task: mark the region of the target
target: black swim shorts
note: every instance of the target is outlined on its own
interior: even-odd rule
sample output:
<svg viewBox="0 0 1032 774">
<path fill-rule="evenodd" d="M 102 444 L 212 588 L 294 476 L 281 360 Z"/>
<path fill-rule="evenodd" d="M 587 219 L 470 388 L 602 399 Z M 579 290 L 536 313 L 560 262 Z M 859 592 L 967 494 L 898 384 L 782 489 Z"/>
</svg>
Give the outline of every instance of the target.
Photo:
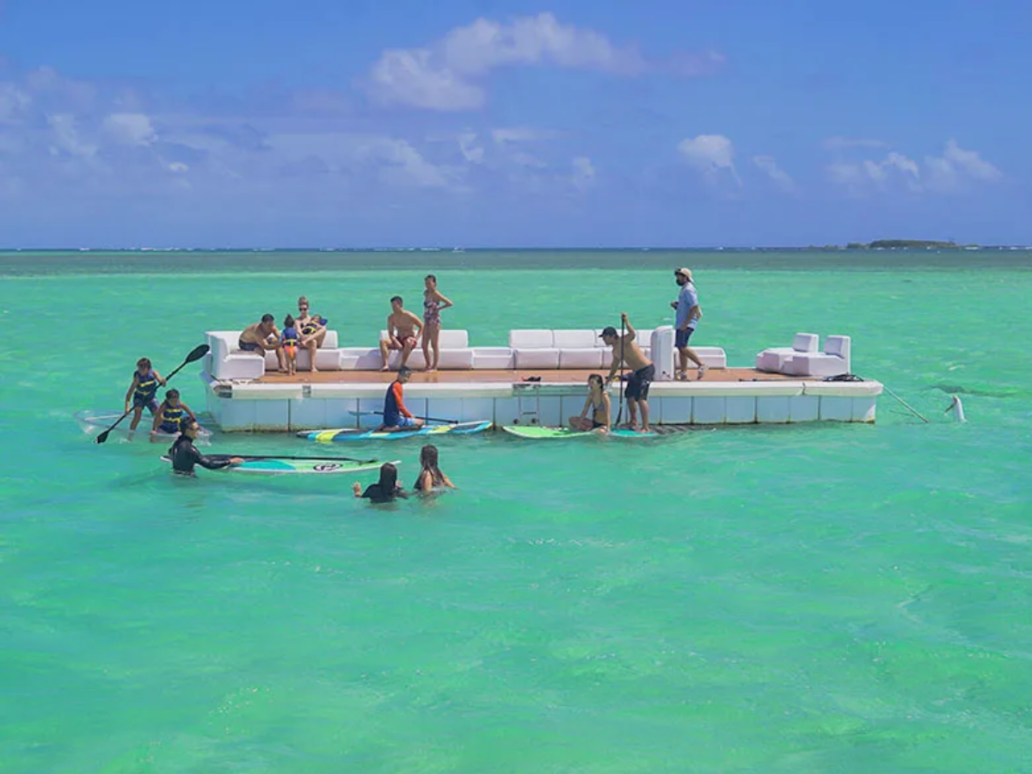
<svg viewBox="0 0 1032 774">
<path fill-rule="evenodd" d="M 655 376 L 655 368 L 652 363 L 632 373 L 627 382 L 625 393 L 626 398 L 637 400 L 647 400 L 650 385 Z"/>
</svg>

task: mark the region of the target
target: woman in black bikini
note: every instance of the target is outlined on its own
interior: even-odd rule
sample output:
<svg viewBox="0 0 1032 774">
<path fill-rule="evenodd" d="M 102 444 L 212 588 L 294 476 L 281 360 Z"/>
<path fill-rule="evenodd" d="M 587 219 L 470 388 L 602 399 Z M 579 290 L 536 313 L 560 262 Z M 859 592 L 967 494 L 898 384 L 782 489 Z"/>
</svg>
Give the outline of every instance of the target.
<svg viewBox="0 0 1032 774">
<path fill-rule="evenodd" d="M 609 396 L 605 389 L 604 380 L 600 374 L 591 374 L 588 379 L 589 394 L 580 415 L 569 419 L 569 426 L 576 431 L 593 431 L 608 432 L 611 426 L 610 411 L 611 404 Z M 591 410 L 591 418 L 586 417 Z"/>
</svg>

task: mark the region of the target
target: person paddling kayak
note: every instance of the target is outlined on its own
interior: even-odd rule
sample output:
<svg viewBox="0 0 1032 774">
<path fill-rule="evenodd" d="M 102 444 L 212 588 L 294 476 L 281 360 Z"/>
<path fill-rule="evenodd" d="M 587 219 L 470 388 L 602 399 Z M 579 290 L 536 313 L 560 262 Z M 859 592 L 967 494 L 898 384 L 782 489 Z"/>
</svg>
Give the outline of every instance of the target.
<svg viewBox="0 0 1032 774">
<path fill-rule="evenodd" d="M 238 457 L 216 459 L 202 454 L 196 449 L 193 442 L 197 437 L 199 428 L 196 420 L 188 417 L 182 420 L 180 424 L 180 435 L 169 449 L 168 455 L 171 460 L 174 473 L 178 475 L 195 476 L 194 467 L 200 465 L 205 468 L 215 470 L 241 464 L 244 460 Z"/>
</svg>

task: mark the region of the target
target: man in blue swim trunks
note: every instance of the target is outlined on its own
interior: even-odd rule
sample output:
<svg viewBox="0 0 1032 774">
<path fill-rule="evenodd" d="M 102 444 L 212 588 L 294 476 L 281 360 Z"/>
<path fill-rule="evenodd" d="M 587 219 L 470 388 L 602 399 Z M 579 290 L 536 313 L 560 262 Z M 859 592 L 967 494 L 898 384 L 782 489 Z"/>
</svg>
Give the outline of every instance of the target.
<svg viewBox="0 0 1032 774">
<path fill-rule="evenodd" d="M 278 363 L 278 370 L 283 373 L 286 369 L 284 354 L 282 347 L 280 331 L 276 328 L 273 316 L 269 314 L 264 314 L 259 323 L 252 324 L 241 332 L 238 343 L 240 349 L 246 352 L 252 352 L 262 355 L 263 359 L 266 351 L 271 350 L 276 352 Z"/>
<path fill-rule="evenodd" d="M 629 429 L 638 430 L 637 409 L 641 409 L 641 430 L 646 433 L 650 432 L 648 397 L 649 387 L 655 376 L 655 365 L 646 357 L 636 342 L 636 331 L 630 323 L 626 313 L 622 313 L 621 320 L 627 332 L 622 337 L 612 325 L 605 328 L 600 337 L 613 351 L 613 359 L 606 383 L 612 382 L 618 370 L 622 369 L 625 363 L 633 371 L 627 380 L 624 393 L 627 401 L 629 413 Z"/>
<path fill-rule="evenodd" d="M 677 300 L 670 304 L 676 310 L 675 345 L 679 354 L 679 369 L 676 376 L 680 380 L 687 380 L 687 365 L 689 358 L 697 367 L 697 379 L 701 380 L 707 371 L 707 367 L 689 346 L 689 341 L 702 315 L 697 293 L 692 280 L 692 274 L 689 268 L 681 268 L 675 271 L 675 280 L 681 289 Z"/>
</svg>

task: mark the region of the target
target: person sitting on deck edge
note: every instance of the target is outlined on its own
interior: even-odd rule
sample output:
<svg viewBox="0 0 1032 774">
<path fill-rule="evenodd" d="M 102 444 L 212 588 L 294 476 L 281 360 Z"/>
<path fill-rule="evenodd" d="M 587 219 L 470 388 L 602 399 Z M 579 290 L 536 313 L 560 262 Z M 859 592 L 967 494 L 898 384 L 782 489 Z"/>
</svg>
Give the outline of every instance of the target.
<svg viewBox="0 0 1032 774">
<path fill-rule="evenodd" d="M 373 432 L 393 432 L 401 430 L 417 430 L 423 426 L 423 421 L 413 416 L 403 403 L 403 386 L 409 379 L 411 375 L 411 370 L 404 366 L 399 369 L 396 378 L 388 388 L 385 397 L 382 424 Z"/>
<path fill-rule="evenodd" d="M 387 320 L 387 338 L 380 341 L 380 347 L 383 363 L 381 370 L 385 372 L 389 370 L 388 358 L 389 354 L 388 350 L 401 350 L 402 354 L 399 369 L 405 368 L 412 351 L 418 345 L 420 336 L 423 331 L 423 323 L 417 315 L 403 308 L 403 299 L 399 296 L 395 296 L 390 299 L 392 311 Z"/>
<path fill-rule="evenodd" d="M 648 398 L 649 387 L 654 378 L 655 370 L 653 363 L 646 357 L 636 342 L 636 331 L 630 323 L 626 313 L 621 313 L 621 321 L 627 332 L 622 336 L 611 326 L 605 327 L 600 337 L 609 346 L 613 348 L 613 359 L 606 383 L 612 382 L 617 372 L 625 363 L 633 372 L 627 380 L 625 392 L 629 413 L 629 429 L 638 430 L 637 409 L 640 404 L 642 420 L 642 432 L 650 432 Z"/>
</svg>

